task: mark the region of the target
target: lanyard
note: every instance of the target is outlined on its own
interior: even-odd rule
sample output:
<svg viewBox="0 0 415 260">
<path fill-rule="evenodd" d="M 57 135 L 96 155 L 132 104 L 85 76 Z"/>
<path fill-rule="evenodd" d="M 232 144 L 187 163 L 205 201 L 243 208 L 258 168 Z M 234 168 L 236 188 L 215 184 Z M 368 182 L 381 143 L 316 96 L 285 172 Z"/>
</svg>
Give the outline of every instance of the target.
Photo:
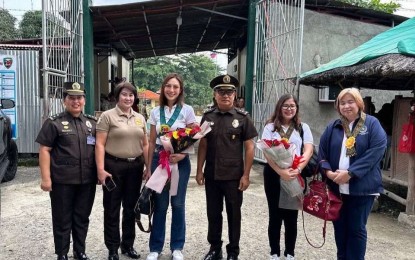
<svg viewBox="0 0 415 260">
<path fill-rule="evenodd" d="M 177 118 L 180 113 L 182 107 L 179 105 L 177 105 L 174 112 L 168 122 L 166 124 L 165 110 L 164 112 L 165 107 L 164 106 L 160 108 L 160 122 L 161 126 L 166 125 L 167 125 L 170 129 L 172 125 L 173 125 Z"/>
</svg>

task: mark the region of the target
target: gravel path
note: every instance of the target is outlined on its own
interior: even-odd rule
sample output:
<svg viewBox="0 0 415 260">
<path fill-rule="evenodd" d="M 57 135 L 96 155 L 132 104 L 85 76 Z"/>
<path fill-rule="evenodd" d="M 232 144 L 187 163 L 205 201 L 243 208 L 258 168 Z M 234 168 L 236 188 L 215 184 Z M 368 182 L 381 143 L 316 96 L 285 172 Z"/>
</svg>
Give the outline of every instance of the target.
<svg viewBox="0 0 415 260">
<path fill-rule="evenodd" d="M 1 214 L 0 259 L 55 259 L 51 223 L 50 200 L 48 194 L 40 190 L 38 168 L 19 167 L 16 179 L 0 185 L 1 195 Z M 267 235 L 267 209 L 261 174 L 262 170 L 262 165 L 255 165 L 251 175 L 251 185 L 244 194 L 241 246 L 240 259 L 244 260 L 251 259 L 256 260 L 269 259 L 269 249 Z M 382 214 L 374 213 L 369 217 L 368 230 L 369 239 L 366 259 L 415 259 L 415 230 L 399 224 L 397 220 Z M 183 252 L 186 259 L 192 260 L 201 259 L 210 247 L 206 241 L 207 225 L 204 188 L 197 185 L 194 179 L 196 158 L 192 157 L 192 175 L 188 188 L 186 207 L 187 211 L 187 241 Z M 87 253 L 91 259 L 107 259 L 107 251 L 103 242 L 103 225 L 102 190 L 98 187 L 87 240 Z M 322 249 L 315 249 L 308 245 L 304 237 L 301 217 L 299 217 L 296 259 L 312 259 L 321 260 L 336 259 L 332 225 L 328 224 L 326 243 Z M 306 215 L 306 225 L 308 237 L 315 243 L 322 242 L 322 222 Z M 135 247 L 144 260 L 148 252 L 148 243 L 149 235 L 141 232 L 137 229 L 137 236 Z M 161 259 L 170 259 L 169 245 L 167 241 Z M 224 217 L 224 246 L 227 242 L 227 230 L 226 217 Z M 120 259 L 130 259 L 125 256 L 120 256 Z M 72 254 L 71 250 L 69 255 L 72 260 Z M 168 241 L 169 231 L 166 235 Z"/>
</svg>

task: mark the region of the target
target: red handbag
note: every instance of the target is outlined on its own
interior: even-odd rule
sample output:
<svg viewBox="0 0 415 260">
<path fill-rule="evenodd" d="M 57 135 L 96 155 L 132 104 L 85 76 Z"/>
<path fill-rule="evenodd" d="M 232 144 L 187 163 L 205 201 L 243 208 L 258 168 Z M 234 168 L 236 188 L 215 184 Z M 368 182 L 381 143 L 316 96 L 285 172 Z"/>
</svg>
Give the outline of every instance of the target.
<svg viewBox="0 0 415 260">
<path fill-rule="evenodd" d="M 317 168 L 312 181 L 310 182 L 308 191 L 303 200 L 303 209 L 302 213 L 303 221 L 303 228 L 306 239 L 308 243 L 312 246 L 316 248 L 321 248 L 325 244 L 326 226 L 327 221 L 333 221 L 338 219 L 340 215 L 340 211 L 342 204 L 342 200 L 337 195 L 330 191 L 325 181 L 319 180 L 317 179 L 318 171 L 320 164 L 324 161 L 320 161 Z M 320 219 L 324 220 L 323 233 L 323 242 L 320 246 L 316 246 L 311 243 L 308 238 L 305 231 L 304 216 L 304 211 Z"/>
<path fill-rule="evenodd" d="M 309 187 L 309 192 L 304 196 L 303 207 L 303 211 L 304 211 L 316 217 L 326 221 L 332 221 L 338 219 L 340 210 L 342 205 L 341 199 L 337 197 L 334 193 L 329 190 L 326 183 L 322 181 L 314 179 L 310 182 Z"/>
<path fill-rule="evenodd" d="M 415 149 L 414 124 L 414 120 L 413 116 L 409 116 L 409 122 L 404 124 L 403 124 L 398 146 L 398 151 L 402 153 L 415 153 Z"/>
</svg>

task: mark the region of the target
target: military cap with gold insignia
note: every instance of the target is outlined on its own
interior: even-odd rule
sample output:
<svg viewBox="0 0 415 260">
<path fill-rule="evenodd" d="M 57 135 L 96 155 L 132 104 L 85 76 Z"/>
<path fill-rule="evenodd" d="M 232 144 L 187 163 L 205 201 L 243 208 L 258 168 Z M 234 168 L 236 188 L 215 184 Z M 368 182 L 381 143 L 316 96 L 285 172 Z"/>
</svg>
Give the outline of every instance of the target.
<svg viewBox="0 0 415 260">
<path fill-rule="evenodd" d="M 85 91 L 83 83 L 73 82 L 64 82 L 63 88 L 64 86 L 64 92 L 68 94 L 69 95 L 74 96 L 85 95 Z"/>
<path fill-rule="evenodd" d="M 221 75 L 216 77 L 210 82 L 210 86 L 213 90 L 224 89 L 228 89 L 237 90 L 235 89 L 239 87 L 239 81 L 234 77 L 230 75 Z"/>
</svg>

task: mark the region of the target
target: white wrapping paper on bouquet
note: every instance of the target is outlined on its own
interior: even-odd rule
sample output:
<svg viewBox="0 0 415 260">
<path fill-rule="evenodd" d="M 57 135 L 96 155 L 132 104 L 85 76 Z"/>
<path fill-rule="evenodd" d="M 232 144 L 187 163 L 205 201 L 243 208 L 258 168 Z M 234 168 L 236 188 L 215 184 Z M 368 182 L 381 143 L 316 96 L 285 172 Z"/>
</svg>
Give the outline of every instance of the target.
<svg viewBox="0 0 415 260">
<path fill-rule="evenodd" d="M 259 140 L 256 144 L 258 148 L 265 154 L 266 154 L 269 160 L 271 160 L 279 166 L 280 168 L 285 169 L 289 168 L 292 166 L 296 152 L 296 148 L 295 144 L 290 144 L 289 149 L 285 148 L 283 144 L 278 144 L 280 145 L 270 147 L 264 140 Z M 299 183 L 303 180 L 300 180 L 301 176 L 297 176 L 299 177 L 292 180 L 284 180 L 280 177 L 280 182 L 281 186 L 286 192 L 291 197 L 297 197 L 301 200 L 303 196 L 304 184 Z"/>
<path fill-rule="evenodd" d="M 174 153 L 174 150 L 169 137 L 165 136 L 161 136 L 160 139 L 165 152 L 160 152 L 160 156 L 159 165 L 153 173 L 148 181 L 145 186 L 151 189 L 158 193 L 161 193 L 166 183 L 170 180 L 170 191 L 169 189 L 170 196 L 176 196 L 178 187 L 179 179 L 179 171 L 177 163 L 170 163 L 168 156 Z M 200 127 L 201 131 L 192 136 L 192 139 L 199 140 L 211 131 L 210 125 L 208 122 L 204 122 Z M 181 153 L 194 152 L 193 143 Z"/>
<path fill-rule="evenodd" d="M 149 179 L 146 183 L 145 186 L 151 189 L 160 194 L 162 192 L 165 185 L 170 178 L 170 191 L 169 189 L 170 196 L 174 196 L 177 195 L 177 190 L 179 178 L 178 164 L 177 163 L 173 163 L 173 164 L 167 162 L 167 164 L 163 163 L 158 165 L 158 166 Z M 168 162 L 168 157 L 167 160 Z"/>
</svg>

